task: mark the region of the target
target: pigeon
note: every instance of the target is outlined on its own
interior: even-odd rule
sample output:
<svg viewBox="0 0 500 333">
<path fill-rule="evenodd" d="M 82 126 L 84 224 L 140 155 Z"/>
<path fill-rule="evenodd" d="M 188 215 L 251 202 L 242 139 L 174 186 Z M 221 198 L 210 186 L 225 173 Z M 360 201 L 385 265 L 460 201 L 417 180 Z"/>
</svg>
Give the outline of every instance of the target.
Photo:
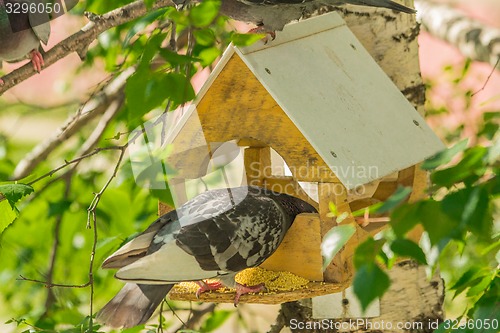
<svg viewBox="0 0 500 333">
<path fill-rule="evenodd" d="M 127 282 L 118 294 L 101 309 L 97 315 L 98 321 L 112 327 L 134 327 L 147 321 L 175 283 L 183 281 L 196 281 L 200 287 L 196 294 L 226 286 L 235 288 L 236 292 L 234 301 L 236 306 L 242 294 L 263 291 L 264 285 L 246 286 L 236 283 L 234 278 L 237 273 L 247 268 L 260 265 L 277 249 L 297 215 L 303 213 L 317 213 L 316 209 L 305 201 L 295 197 L 254 186 L 245 186 L 234 188 L 210 190 L 198 195 L 177 209 L 162 216 L 154 222 L 144 231 L 104 261 L 102 268 L 119 268 L 114 277 Z M 214 282 L 203 281 L 206 279 L 219 279 Z"/>
<path fill-rule="evenodd" d="M 286 24 L 298 20 L 303 17 L 305 13 L 312 13 L 324 6 L 335 6 L 348 4 L 387 8 L 401 12 L 412 14 L 416 12 L 415 10 L 390 0 L 222 0 L 220 10 L 222 14 L 236 20 L 255 24 L 259 27 L 251 32 L 270 32 L 281 31 Z"/>
<path fill-rule="evenodd" d="M 44 65 L 43 57 L 40 51 L 41 42 L 46 45 L 50 35 L 50 25 L 48 15 L 42 12 L 24 11 L 22 5 L 32 3 L 26 0 L 0 0 L 0 69 L 2 61 L 15 62 L 30 58 L 34 68 L 39 73 Z M 0 85 L 5 84 L 0 77 Z"/>
</svg>

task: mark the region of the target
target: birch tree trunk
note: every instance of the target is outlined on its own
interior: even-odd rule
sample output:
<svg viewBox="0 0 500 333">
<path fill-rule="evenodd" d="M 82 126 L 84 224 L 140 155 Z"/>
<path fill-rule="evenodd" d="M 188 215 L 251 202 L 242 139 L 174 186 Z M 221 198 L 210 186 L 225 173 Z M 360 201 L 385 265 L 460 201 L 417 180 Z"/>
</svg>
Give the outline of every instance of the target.
<svg viewBox="0 0 500 333">
<path fill-rule="evenodd" d="M 441 278 L 436 275 L 431 280 L 427 279 L 424 267 L 419 266 L 414 262 L 409 260 L 398 263 L 389 273 L 392 283 L 390 288 L 381 300 L 380 305 L 380 316 L 372 318 L 346 318 L 326 320 L 313 318 L 310 300 L 286 303 L 282 305 L 277 325 L 272 328 L 270 333 L 282 332 L 305 333 L 329 333 L 344 332 L 352 333 L 409 332 L 416 333 L 433 332 L 443 320 L 444 285 Z M 332 306 L 341 306 L 348 309 L 349 305 L 345 300 L 342 304 L 332 304 Z M 280 331 L 277 326 L 281 324 L 288 327 Z"/>
<path fill-rule="evenodd" d="M 421 1 L 416 1 L 418 12 L 418 16 L 423 28 L 432 35 L 445 41 L 458 48 L 463 55 L 475 61 L 487 62 L 493 66 L 497 66 L 500 58 L 500 29 L 486 25 L 486 24 L 467 16 L 462 12 L 446 4 L 437 4 L 430 1 Z"/>
</svg>

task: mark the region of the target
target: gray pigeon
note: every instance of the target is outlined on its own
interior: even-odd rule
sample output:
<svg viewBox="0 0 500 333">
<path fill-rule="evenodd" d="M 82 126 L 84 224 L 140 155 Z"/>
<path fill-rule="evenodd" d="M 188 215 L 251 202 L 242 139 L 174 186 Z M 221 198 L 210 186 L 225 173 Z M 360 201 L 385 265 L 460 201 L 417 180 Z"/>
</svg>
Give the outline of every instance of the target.
<svg viewBox="0 0 500 333">
<path fill-rule="evenodd" d="M 46 13 L 30 12 L 27 13 L 23 10 L 19 10 L 19 5 L 23 3 L 31 3 L 26 0 L 0 0 L 0 69 L 2 61 L 15 62 L 30 58 L 34 68 L 38 73 L 42 68 L 44 64 L 44 60 L 40 51 L 40 43 L 42 42 L 46 45 L 48 41 L 50 33 L 50 27 L 48 15 Z M 0 77 L 0 85 L 5 84 Z M 13 13 L 17 7 L 19 13 Z"/>
<path fill-rule="evenodd" d="M 312 13 L 322 6 L 335 6 L 349 4 L 386 8 L 410 14 L 415 13 L 414 9 L 402 5 L 390 0 L 222 0 L 221 5 L 220 12 L 225 15 L 235 20 L 252 23 L 256 24 L 259 28 L 253 30 L 256 32 L 270 32 L 281 31 L 286 24 L 299 19 L 306 13 Z"/>
<path fill-rule="evenodd" d="M 120 292 L 99 311 L 97 320 L 111 327 L 132 327 L 146 322 L 175 283 L 182 281 L 197 281 L 200 286 L 197 295 L 204 291 L 217 289 L 223 285 L 236 288 L 235 306 L 242 294 L 261 291 L 263 286 L 244 286 L 233 281 L 236 273 L 250 267 L 258 266 L 276 250 L 297 215 L 306 212 L 316 212 L 315 208 L 300 199 L 287 195 L 252 186 L 213 190 L 202 193 L 175 210 L 160 217 L 143 232 L 104 261 L 103 268 L 119 268 L 114 277 L 127 282 Z M 213 278 L 219 279 L 222 283 L 209 283 L 202 280 Z"/>
</svg>

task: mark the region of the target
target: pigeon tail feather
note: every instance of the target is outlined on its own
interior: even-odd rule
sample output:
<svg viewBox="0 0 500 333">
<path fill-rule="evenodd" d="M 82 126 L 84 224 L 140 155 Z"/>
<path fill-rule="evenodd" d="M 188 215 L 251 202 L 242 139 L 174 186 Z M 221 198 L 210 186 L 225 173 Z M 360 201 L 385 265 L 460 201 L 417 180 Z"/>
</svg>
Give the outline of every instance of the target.
<svg viewBox="0 0 500 333">
<path fill-rule="evenodd" d="M 165 285 L 144 285 L 131 283 L 127 283 L 114 298 L 109 301 L 99 312 L 96 317 L 97 321 L 114 328 L 130 328 L 147 322 L 161 302 L 173 286 L 173 284 Z"/>
</svg>

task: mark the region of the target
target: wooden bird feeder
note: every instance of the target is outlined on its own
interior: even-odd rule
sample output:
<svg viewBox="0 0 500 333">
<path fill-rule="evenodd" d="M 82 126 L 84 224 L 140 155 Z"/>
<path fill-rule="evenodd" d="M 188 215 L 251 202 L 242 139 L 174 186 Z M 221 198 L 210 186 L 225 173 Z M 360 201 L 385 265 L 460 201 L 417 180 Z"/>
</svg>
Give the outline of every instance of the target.
<svg viewBox="0 0 500 333">
<path fill-rule="evenodd" d="M 355 211 L 387 199 L 399 185 L 414 187 L 409 200 L 418 198 L 426 187 L 426 175 L 415 164 L 443 149 L 443 145 L 418 113 L 376 63 L 335 12 L 286 26 L 274 40 L 265 44 L 260 42 L 246 48 L 228 47 L 192 106 L 184 114 L 168 140 L 175 151 L 166 161 L 177 173 L 169 179 L 171 189 L 181 202 L 187 200 L 184 184 L 185 180 L 203 177 L 207 173 L 210 157 L 222 143 L 232 141 L 244 149 L 244 163 L 247 183 L 277 190 L 302 198 L 316 206 L 319 213 L 299 215 L 278 251 L 261 266 L 273 270 L 288 271 L 313 281 L 307 289 L 282 293 L 242 296 L 241 302 L 264 303 L 280 303 L 342 291 L 349 286 L 353 273 L 351 259 L 355 247 L 368 236 L 380 231 L 384 223 L 356 224 L 357 232 L 323 272 L 320 246 L 323 236 L 338 223 L 328 215 L 330 201 L 336 205 L 339 213 Z M 273 175 L 271 147 L 283 158 L 290 170 L 291 176 Z M 200 301 L 233 303 L 233 294 L 204 293 Z M 298 183 L 309 182 L 317 184 L 318 202 L 313 201 Z M 171 292 L 170 299 L 196 300 L 195 295 Z M 341 224 L 354 223 L 354 217 L 347 217 Z M 162 214 L 172 208 L 160 206 Z"/>
</svg>

